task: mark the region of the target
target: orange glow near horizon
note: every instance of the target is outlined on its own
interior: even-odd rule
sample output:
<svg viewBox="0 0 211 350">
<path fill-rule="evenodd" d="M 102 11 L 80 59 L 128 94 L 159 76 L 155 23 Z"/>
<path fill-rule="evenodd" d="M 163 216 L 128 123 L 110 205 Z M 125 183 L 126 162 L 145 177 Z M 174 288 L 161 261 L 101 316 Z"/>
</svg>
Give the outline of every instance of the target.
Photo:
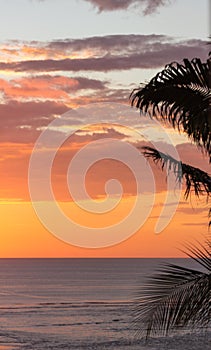
<svg viewBox="0 0 211 350">
<path fill-rule="evenodd" d="M 204 202 L 184 201 L 182 195 L 177 211 L 168 226 L 159 234 L 154 233 L 155 225 L 162 209 L 166 194 L 165 185 L 165 174 L 155 166 L 154 173 L 159 192 L 156 192 L 155 203 L 150 215 L 142 227 L 127 239 L 113 246 L 102 248 L 80 248 L 64 242 L 49 232 L 41 223 L 35 213 L 30 200 L 27 182 L 29 159 L 33 145 L 23 143 L 21 149 L 19 144 L 2 143 L 0 149 L 1 158 L 0 165 L 4 180 L 0 187 L 1 199 L 0 203 L 1 219 L 1 235 L 0 258 L 25 257 L 100 257 L 185 257 L 184 253 L 179 250 L 185 242 L 197 240 L 202 242 L 207 232 L 207 214 L 208 210 Z M 95 164 L 88 170 L 86 178 L 86 185 L 89 195 L 96 201 L 102 202 L 105 197 L 104 187 L 106 182 L 113 177 L 119 180 L 123 188 L 123 196 L 118 206 L 110 212 L 103 215 L 83 213 L 71 199 L 67 190 L 67 185 L 65 176 L 69 162 L 75 151 L 85 144 L 75 142 L 72 154 L 65 143 L 63 149 L 55 160 L 53 168 L 53 190 L 61 210 L 74 221 L 89 227 L 105 227 L 114 224 L 126 217 L 134 204 L 136 189 L 133 174 L 124 164 L 111 160 L 104 160 Z M 145 206 L 147 202 L 147 193 L 144 198 Z M 171 200 L 174 202 L 174 192 Z M 130 232 L 130 227 L 126 228 Z"/>
<path fill-rule="evenodd" d="M 64 242 L 53 235 L 41 224 L 34 211 L 30 202 L 15 201 L 11 202 L 4 201 L 0 202 L 0 208 L 2 215 L 2 225 L 0 255 L 1 258 L 17 257 L 44 257 L 48 258 L 53 257 L 91 257 L 126 257 L 130 258 L 137 257 L 183 257 L 186 255 L 178 249 L 182 249 L 184 243 L 191 240 L 193 243 L 195 239 L 203 241 L 207 231 L 206 220 L 206 208 L 199 227 L 197 215 L 193 215 L 188 204 L 183 207 L 180 205 L 177 212 L 172 220 L 165 230 L 159 234 L 154 234 L 154 227 L 161 208 L 159 204 L 163 199 L 164 193 L 157 196 L 158 205 L 154 207 L 149 217 L 142 227 L 134 234 L 129 238 L 122 242 L 113 246 L 95 249 L 91 248 L 80 248 Z M 113 223 L 114 218 L 109 222 L 106 217 L 104 222 L 101 215 L 93 214 L 93 219 L 81 217 L 84 225 L 92 225 L 94 219 L 96 228 Z M 63 210 L 74 219 L 78 218 L 78 209 L 74 203 L 60 203 Z M 128 201 L 125 199 L 116 218 L 118 220 L 118 215 L 125 215 L 125 211 L 128 211 Z"/>
</svg>

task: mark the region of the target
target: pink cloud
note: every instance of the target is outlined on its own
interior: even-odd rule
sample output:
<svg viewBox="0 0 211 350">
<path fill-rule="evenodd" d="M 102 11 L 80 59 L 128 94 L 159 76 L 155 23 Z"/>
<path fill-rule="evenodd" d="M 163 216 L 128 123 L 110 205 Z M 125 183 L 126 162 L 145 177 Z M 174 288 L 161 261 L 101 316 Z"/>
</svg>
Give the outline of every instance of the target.
<svg viewBox="0 0 211 350">
<path fill-rule="evenodd" d="M 0 79 L 0 89 L 4 94 L 8 98 L 32 98 L 37 97 L 35 98 L 58 99 L 69 99 L 69 93 L 73 93 L 79 90 L 84 90 L 88 89 L 97 90 L 105 88 L 105 82 L 98 80 L 94 79 L 90 79 L 83 77 L 72 78 L 61 76 L 56 76 L 45 75 L 41 76 L 28 77 L 15 79 L 9 81 Z"/>
<path fill-rule="evenodd" d="M 165 6 L 171 3 L 173 1 L 167 0 L 105 0 L 107 1 L 101 0 L 84 0 L 90 3 L 94 6 L 98 8 L 99 12 L 105 11 L 126 10 L 130 8 L 130 7 L 143 8 L 143 13 L 144 15 L 148 15 L 153 13 L 157 11 L 160 7 Z"/>
<path fill-rule="evenodd" d="M 66 105 L 52 101 L 38 102 L 33 101 L 27 102 L 20 102 L 12 100 L 0 105 L 0 116 L 1 114 L 0 123 L 1 132 L 0 137 L 0 142 L 8 142 L 29 143 L 34 142 L 37 138 L 41 132 L 36 128 L 42 127 L 49 124 L 53 119 L 55 115 L 60 115 L 70 109 Z"/>
<path fill-rule="evenodd" d="M 168 62 L 175 61 L 181 61 L 184 57 L 189 58 L 198 57 L 206 60 L 208 52 L 208 47 L 206 42 L 201 40 L 192 40 L 180 41 L 164 36 L 151 34 L 153 35 L 119 35 L 100 37 L 95 37 L 83 39 L 73 39 L 59 40 L 48 43 L 45 46 L 46 49 L 50 48 L 56 52 L 63 50 L 64 55 L 62 59 L 34 59 L 0 62 L 0 70 L 5 70 L 19 72 L 45 72 L 68 71 L 76 72 L 81 71 L 101 71 L 103 72 L 115 70 L 126 70 L 136 68 L 144 69 L 151 68 L 159 68 L 163 66 Z M 86 49 L 91 51 L 90 55 L 86 57 L 81 58 L 79 53 L 78 58 L 71 57 L 71 52 L 79 52 Z"/>
<path fill-rule="evenodd" d="M 0 124 L 1 128 L 7 126 L 13 125 L 15 127 L 21 125 L 35 125 L 42 126 L 47 124 L 52 119 L 52 115 L 59 115 L 65 113 L 69 109 L 66 105 L 52 101 L 38 102 L 33 101 L 27 102 L 20 102 L 12 100 L 4 104 L 0 104 L 0 113 L 1 117 L 0 120 Z"/>
</svg>

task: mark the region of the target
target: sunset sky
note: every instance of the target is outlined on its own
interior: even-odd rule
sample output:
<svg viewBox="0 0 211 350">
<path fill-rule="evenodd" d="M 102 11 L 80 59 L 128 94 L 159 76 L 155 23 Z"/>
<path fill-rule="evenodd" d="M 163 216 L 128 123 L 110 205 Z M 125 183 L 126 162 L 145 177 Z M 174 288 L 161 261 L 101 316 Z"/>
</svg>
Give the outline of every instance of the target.
<svg viewBox="0 0 211 350">
<path fill-rule="evenodd" d="M 183 134 L 179 134 L 169 127 L 164 128 L 130 107 L 129 98 L 132 89 L 147 81 L 168 63 L 196 57 L 206 60 L 209 49 L 207 44 L 209 35 L 208 0 L 0 0 L 1 7 L 0 18 L 1 27 L 0 34 L 0 169 L 1 173 L 0 192 L 1 234 L 0 257 L 168 257 L 185 255 L 178 250 L 188 240 L 196 238 L 200 240 L 207 231 L 207 213 L 206 198 L 197 201 L 192 195 L 191 200 L 185 201 L 182 193 L 177 189 L 172 174 L 169 180 L 166 173 L 145 160 L 140 154 L 140 147 L 150 143 L 160 150 L 165 151 L 181 160 L 210 172 L 208 160 Z M 164 228 L 159 233 L 155 233 L 157 226 Z"/>
</svg>

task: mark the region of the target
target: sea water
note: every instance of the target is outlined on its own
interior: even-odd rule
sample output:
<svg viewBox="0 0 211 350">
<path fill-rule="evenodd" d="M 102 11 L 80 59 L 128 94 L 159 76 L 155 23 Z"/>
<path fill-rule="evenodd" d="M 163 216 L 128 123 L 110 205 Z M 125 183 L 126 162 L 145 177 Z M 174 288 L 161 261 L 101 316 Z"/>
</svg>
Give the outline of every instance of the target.
<svg viewBox="0 0 211 350">
<path fill-rule="evenodd" d="M 161 262 L 177 263 L 183 266 L 196 267 L 189 259 L 69 259 L 0 259 L 0 349 L 33 349 L 37 350 L 52 349 L 123 349 L 127 346 L 133 350 L 134 334 L 132 326 L 131 328 L 133 302 L 134 296 L 138 289 L 155 270 Z"/>
</svg>

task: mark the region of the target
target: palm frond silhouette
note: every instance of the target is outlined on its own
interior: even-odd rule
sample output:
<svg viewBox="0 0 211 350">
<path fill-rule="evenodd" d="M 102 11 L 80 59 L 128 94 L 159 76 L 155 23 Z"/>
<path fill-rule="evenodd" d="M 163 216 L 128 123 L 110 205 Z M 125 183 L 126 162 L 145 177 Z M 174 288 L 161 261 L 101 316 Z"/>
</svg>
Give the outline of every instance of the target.
<svg viewBox="0 0 211 350">
<path fill-rule="evenodd" d="M 148 146 L 143 146 L 145 147 L 141 147 L 142 152 L 146 158 L 152 158 L 156 164 L 160 163 L 162 170 L 165 168 L 169 171 L 173 170 L 176 176 L 176 180 L 180 182 L 184 179 L 185 184 L 186 188 L 184 196 L 185 196 L 186 200 L 192 191 L 197 196 L 206 194 L 209 197 L 211 194 L 211 178 L 208 173 L 200 169 L 184 163 L 175 159 L 169 155 L 166 154 L 153 148 Z"/>
<path fill-rule="evenodd" d="M 183 64 L 173 62 L 168 65 L 145 85 L 133 90 L 130 97 L 132 106 L 139 108 L 141 112 L 148 113 L 151 117 L 155 117 L 164 121 L 167 121 L 175 128 L 186 133 L 197 145 L 202 147 L 208 154 L 211 161 L 211 84 L 211 61 L 210 57 L 203 64 L 199 58 L 195 58 L 190 61 L 184 58 Z"/>
<path fill-rule="evenodd" d="M 164 265 L 139 291 L 134 306 L 134 322 L 137 330 L 136 334 L 147 338 L 154 334 L 166 335 L 171 331 L 183 327 L 203 327 L 209 324 L 211 317 L 211 240 L 207 239 L 203 245 L 187 244 L 186 249 L 187 255 L 198 263 L 203 270 L 196 270 L 171 264 Z M 130 98 L 132 106 L 136 106 L 142 113 L 148 113 L 151 118 L 155 117 L 164 122 L 168 122 L 174 128 L 187 134 L 189 138 L 207 154 L 211 163 L 211 60 L 210 55 L 205 63 L 196 57 L 192 60 L 184 59 L 182 64 L 175 62 L 169 64 L 148 83 L 132 91 Z M 151 158 L 155 163 L 159 164 L 168 171 L 173 171 L 176 175 L 176 180 L 185 184 L 185 200 L 193 192 L 196 196 L 205 195 L 210 199 L 211 189 L 211 176 L 200 169 L 184 163 L 154 148 L 149 147 L 142 147 L 142 151 L 146 158 Z M 211 218 L 211 208 L 209 214 Z"/>
<path fill-rule="evenodd" d="M 171 264 L 164 265 L 155 275 L 148 279 L 147 283 L 138 291 L 138 295 L 134 302 L 134 323 L 137 330 L 135 334 L 148 338 L 152 335 L 168 335 L 170 331 L 183 327 L 205 327 L 209 325 L 211 317 L 211 244 L 208 240 L 204 246 L 190 245 L 187 248 L 187 254 L 199 264 L 203 269 L 203 271 L 191 269 L 177 265 Z"/>
</svg>

